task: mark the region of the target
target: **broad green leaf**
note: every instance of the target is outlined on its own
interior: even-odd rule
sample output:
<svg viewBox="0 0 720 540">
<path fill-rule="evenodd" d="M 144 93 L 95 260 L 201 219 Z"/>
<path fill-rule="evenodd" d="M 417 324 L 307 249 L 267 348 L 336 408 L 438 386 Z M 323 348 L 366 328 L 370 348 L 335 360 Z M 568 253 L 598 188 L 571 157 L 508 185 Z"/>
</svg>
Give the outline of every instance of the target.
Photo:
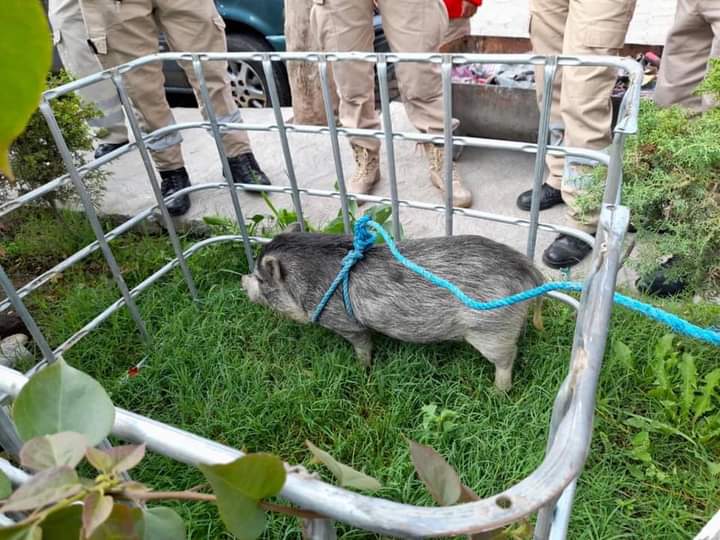
<svg viewBox="0 0 720 540">
<path fill-rule="evenodd" d="M 104 496 L 96 491 L 87 495 L 83 502 L 82 523 L 84 536 L 90 536 L 109 518 L 113 508 L 113 499 L 109 496 Z"/>
<path fill-rule="evenodd" d="M 42 540 L 42 533 L 40 527 L 33 523 L 31 524 L 20 524 L 13 526 L 2 528 L 0 528 L 0 540 Z"/>
<path fill-rule="evenodd" d="M 67 431 L 77 432 L 86 436 L 89 445 L 94 446 L 98 444 L 110 433 L 114 420 L 115 410 L 109 397 L 100 384 L 88 375 L 66 364 L 61 358 L 35 374 L 23 388 L 14 403 L 13 416 L 22 439 L 27 441 L 35 437 Z"/>
<path fill-rule="evenodd" d="M 35 510 L 54 503 L 78 493 L 82 488 L 78 476 L 72 467 L 62 466 L 42 471 L 34 476 L 14 492 L 7 501 L 4 506 L 0 507 L 0 512 Z"/>
<path fill-rule="evenodd" d="M 147 509 L 143 512 L 144 530 L 143 540 L 184 540 L 186 537 L 185 525 L 180 516 L 174 511 L 169 508 L 163 507 L 155 507 Z"/>
<path fill-rule="evenodd" d="M 5 499 L 11 495 L 12 491 L 12 486 L 10 481 L 4 473 L 0 470 L 0 500 Z"/>
<path fill-rule="evenodd" d="M 713 409 L 712 400 L 717 388 L 720 384 L 720 368 L 716 368 L 709 373 L 704 377 L 704 384 L 701 390 L 701 394 L 696 400 L 693 409 L 694 411 L 693 422 L 695 422 L 706 413 Z"/>
<path fill-rule="evenodd" d="M 416 471 L 435 501 L 442 506 L 449 506 L 458 502 L 462 493 L 462 484 L 457 473 L 438 452 L 429 447 L 409 440 L 411 458 Z"/>
<path fill-rule="evenodd" d="M 328 453 L 320 449 L 307 440 L 306 444 L 316 460 L 326 466 L 337 480 L 342 487 L 349 487 L 361 490 L 370 491 L 380 490 L 382 486 L 376 479 L 354 469 L 337 461 Z"/>
<path fill-rule="evenodd" d="M 650 444 L 649 433 L 646 431 L 642 431 L 635 435 L 631 441 L 632 447 L 631 453 L 632 457 L 645 463 L 650 463 L 653 461 L 650 452 Z"/>
<path fill-rule="evenodd" d="M 217 503 L 221 517 L 228 530 L 240 540 L 253 540 L 262 534 L 266 520 L 264 512 L 257 506 L 260 499 L 278 494 L 285 482 L 286 474 L 281 460 L 269 454 L 250 454 L 227 464 L 215 465 L 199 465 L 200 469 L 208 480 L 217 498 Z"/>
<path fill-rule="evenodd" d="M 274 455 L 263 453 L 257 453 L 244 456 L 228 464 L 210 465 L 200 465 L 201 470 L 210 481 L 210 476 L 222 477 L 222 481 L 249 498 L 256 501 L 278 494 L 285 483 L 286 473 L 282 461 Z"/>
<path fill-rule="evenodd" d="M 87 454 L 88 460 L 97 470 L 107 473 L 111 472 L 118 473 L 132 469 L 142 460 L 145 454 L 145 444 L 140 445 L 126 445 L 117 447 L 113 447 L 106 450 L 102 450 L 94 448 L 87 448 Z"/>
<path fill-rule="evenodd" d="M 37 109 L 51 63 L 51 39 L 41 1 L 15 0 L 3 0 L 2 13 L 0 20 L 0 71 L 3 75 L 3 82 L 0 88 L 0 172 L 12 178 L 8 154 L 10 145 L 23 131 L 33 112 Z"/>
<path fill-rule="evenodd" d="M 634 368 L 634 364 L 632 354 L 630 348 L 625 344 L 621 341 L 617 340 L 612 343 L 612 353 L 613 359 L 622 365 L 627 369 L 631 369 Z"/>
<path fill-rule="evenodd" d="M 673 341 L 676 335 L 670 334 L 666 334 L 660 339 L 656 345 L 655 350 L 655 359 L 665 359 L 670 353 L 673 349 Z"/>
<path fill-rule="evenodd" d="M 112 508 L 110 515 L 97 529 L 92 535 L 88 537 L 88 540 L 143 540 L 144 536 L 144 523 L 142 511 L 138 508 L 132 508 L 123 504 L 115 504 Z"/>
<path fill-rule="evenodd" d="M 89 463 L 99 472 L 108 473 L 111 471 L 113 465 L 113 461 L 111 456 L 102 450 L 92 447 L 88 447 L 86 450 L 85 455 Z"/>
<path fill-rule="evenodd" d="M 656 356 L 652 366 L 655 379 L 655 383 L 660 394 L 664 397 L 674 397 L 672 386 L 668 373 L 669 363 L 670 363 L 668 358 L 664 356 Z"/>
<path fill-rule="evenodd" d="M 678 369 L 681 375 L 682 381 L 681 404 L 681 410 L 682 418 L 687 418 L 695 400 L 695 391 L 697 387 L 697 372 L 693 356 L 687 353 L 683 353 L 682 358 L 678 366 Z"/>
<path fill-rule="evenodd" d="M 708 468 L 710 472 L 711 475 L 716 476 L 720 475 L 720 463 L 708 462 L 707 461 Z"/>
<path fill-rule="evenodd" d="M 33 438 L 24 445 L 20 453 L 21 464 L 25 467 L 37 471 L 64 465 L 75 468 L 84 457 L 88 442 L 84 435 L 72 432 L 62 432 L 56 434 Z"/>
<path fill-rule="evenodd" d="M 42 523 L 43 536 L 43 540 L 79 540 L 82 528 L 82 513 L 83 509 L 82 505 L 75 504 L 68 507 L 63 508 L 50 514 Z"/>
</svg>

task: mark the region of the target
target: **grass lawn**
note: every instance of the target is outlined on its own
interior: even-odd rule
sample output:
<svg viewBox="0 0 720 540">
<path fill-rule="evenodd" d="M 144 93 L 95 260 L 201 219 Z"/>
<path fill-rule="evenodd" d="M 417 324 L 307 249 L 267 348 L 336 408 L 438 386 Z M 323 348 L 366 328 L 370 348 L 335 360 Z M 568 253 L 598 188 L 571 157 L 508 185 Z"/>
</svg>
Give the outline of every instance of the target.
<svg viewBox="0 0 720 540">
<path fill-rule="evenodd" d="M 155 343 L 150 351 L 144 348 L 125 309 L 68 352 L 65 360 L 95 376 L 106 388 L 117 405 L 238 448 L 273 452 L 288 462 L 310 464 L 304 440 L 310 440 L 340 460 L 376 477 L 385 485 L 378 495 L 401 502 L 425 505 L 433 504 L 413 470 L 404 436 L 432 445 L 459 471 L 464 482 L 482 496 L 492 495 L 527 476 L 542 460 L 553 398 L 567 370 L 574 322 L 572 310 L 557 302 L 546 302 L 544 332 L 528 328 L 515 369 L 514 386 L 508 397 L 493 393 L 491 365 L 467 345 L 414 346 L 378 338 L 374 367 L 368 373 L 354 360 L 351 345 L 322 328 L 291 323 L 246 300 L 238 274 L 246 270 L 241 245 L 223 245 L 207 248 L 190 260 L 202 297 L 202 305 L 192 303 L 178 271 L 140 296 L 139 305 Z M 692 538 L 720 506 L 720 466 L 720 403 L 716 388 L 709 388 L 710 410 L 699 409 L 707 373 L 720 366 L 720 351 L 688 340 L 661 341 L 666 329 L 618 307 L 613 316 L 610 345 L 600 383 L 592 449 L 578 486 L 569 539 Z M 27 303 L 55 347 L 120 295 L 99 255 L 29 297 Z M 82 218 L 68 213 L 61 224 L 44 214 L 23 214 L 0 230 L 3 264 L 21 281 L 93 239 Z M 171 257 L 167 238 L 128 235 L 112 245 L 131 287 Z M 158 489 L 185 489 L 203 482 L 200 472 L 153 454 L 133 474 Z M 177 505 L 188 525 L 190 539 L 225 538 L 215 509 L 207 504 Z M 668 301 L 664 306 L 703 325 L 719 324 L 720 307 Z M 299 538 L 298 523 L 290 518 L 271 516 L 265 538 Z M 456 413 L 446 431 L 421 408 L 433 404 Z M 340 525 L 341 538 L 375 538 L 371 534 Z M 147 364 L 136 377 L 127 377 L 127 370 L 148 354 Z"/>
</svg>

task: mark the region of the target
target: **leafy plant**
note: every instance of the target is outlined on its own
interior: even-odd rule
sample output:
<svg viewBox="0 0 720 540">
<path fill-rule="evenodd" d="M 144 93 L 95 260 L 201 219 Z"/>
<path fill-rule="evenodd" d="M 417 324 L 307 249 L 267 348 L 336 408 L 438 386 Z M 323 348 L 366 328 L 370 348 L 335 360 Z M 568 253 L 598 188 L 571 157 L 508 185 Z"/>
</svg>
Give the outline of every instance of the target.
<svg viewBox="0 0 720 540">
<path fill-rule="evenodd" d="M 652 383 L 648 395 L 655 401 L 654 413 L 647 416 L 632 414 L 626 419 L 626 424 L 642 430 L 631 439 L 630 457 L 648 466 L 644 473 L 660 480 L 666 477 L 655 465 L 652 455 L 652 433 L 680 438 L 690 445 L 697 457 L 707 464 L 712 474 L 720 474 L 720 465 L 711 458 L 720 446 L 720 368 L 714 368 L 702 374 L 698 373 L 695 357 L 689 352 L 682 349 L 677 343 L 674 335 L 668 333 L 659 340 L 645 370 L 645 377 Z"/>
<path fill-rule="evenodd" d="M 40 1 L 8 0 L 3 4 L 3 15 L 0 27 L 0 71 L 3 75 L 3 88 L 0 92 L 0 108 L 3 112 L 0 118 L 0 173 L 12 178 L 14 173 L 8 160 L 8 151 L 12 141 L 22 133 L 32 113 L 36 108 L 51 61 L 51 43 Z"/>
<path fill-rule="evenodd" d="M 262 533 L 265 525 L 264 509 L 297 515 L 299 511 L 263 501 L 281 492 L 287 474 L 282 461 L 271 454 L 248 454 L 228 464 L 199 466 L 213 490 L 213 494 L 192 491 L 157 492 L 142 484 L 124 480 L 122 474 L 136 467 L 145 455 L 145 445 L 129 445 L 99 449 L 94 447 L 109 434 L 116 412 L 106 392 L 93 378 L 59 360 L 37 373 L 24 387 L 13 404 L 13 419 L 25 443 L 20 453 L 21 466 L 36 473 L 28 481 L 13 491 L 7 478 L 0 474 L 0 513 L 23 513 L 28 516 L 13 526 L 0 528 L 0 539 L 72 538 L 99 540 L 107 538 L 128 539 L 185 538 L 185 528 L 181 519 L 173 510 L 163 507 L 139 508 L 136 503 L 159 500 L 192 500 L 216 502 L 225 526 L 239 539 L 255 539 Z M 98 472 L 95 478 L 81 478 L 75 470 L 84 460 Z"/>
<path fill-rule="evenodd" d="M 10 147 L 10 164 L 14 173 L 14 178 L 0 176 L 0 200 L 7 195 L 10 190 L 25 192 L 32 190 L 66 173 L 65 166 L 61 155 L 53 140 L 50 130 L 42 114 L 37 109 L 30 118 L 25 130 Z M 84 152 L 94 149 L 92 131 L 87 121 L 96 117 L 99 113 L 95 107 L 82 101 L 76 94 L 71 93 L 51 101 L 51 106 L 60 129 L 71 152 L 74 163 L 78 167 L 87 163 Z M 97 169 L 83 175 L 83 183 L 96 202 L 102 197 L 108 173 Z M 76 197 L 75 189 L 70 185 L 47 194 L 45 199 L 53 208 L 57 208 L 59 203 L 73 201 Z M 70 77 L 63 71 L 59 74 L 47 76 L 46 88 L 52 88 L 71 81 Z"/>
<path fill-rule="evenodd" d="M 296 211 L 282 208 L 278 209 L 266 194 L 262 193 L 263 198 L 271 213 L 270 215 L 256 214 L 247 219 L 246 225 L 249 236 L 273 237 L 299 221 Z M 318 227 L 304 219 L 304 226 L 306 231 L 340 235 L 345 233 L 342 210 L 339 210 L 335 218 L 323 225 Z M 368 215 L 379 224 L 392 236 L 391 225 L 392 208 L 388 205 L 381 204 L 371 206 L 363 214 Z M 213 216 L 208 216 L 203 219 L 215 234 L 238 234 L 239 230 L 234 221 L 228 218 Z M 353 199 L 348 205 L 349 218 L 351 230 L 357 221 L 358 205 Z M 378 236 L 376 243 L 380 244 L 384 243 L 383 238 Z M 401 226 L 400 233 L 401 239 L 404 233 Z"/>
<path fill-rule="evenodd" d="M 426 435 L 432 438 L 441 436 L 445 434 L 450 433 L 460 426 L 455 421 L 457 417 L 457 413 L 449 409 L 444 409 L 438 413 L 437 405 L 433 404 L 422 406 L 421 410 L 423 414 L 422 426 Z"/>
<path fill-rule="evenodd" d="M 659 264 L 670 256 L 676 256 L 668 271 L 669 277 L 685 279 L 694 290 L 716 293 L 720 288 L 720 202 L 720 139 L 717 135 L 720 131 L 720 108 L 715 108 L 697 116 L 679 107 L 661 109 L 650 101 L 642 101 L 640 109 L 638 134 L 628 140 L 625 152 L 622 200 L 632 210 L 632 220 L 638 231 L 639 244 L 642 248 L 635 266 L 643 274 L 655 270 Z M 580 198 L 579 203 L 586 214 L 600 205 L 606 169 L 598 168 L 588 193 Z M 699 92 L 720 96 L 720 61 L 714 60 L 705 79 L 698 88 Z"/>
</svg>

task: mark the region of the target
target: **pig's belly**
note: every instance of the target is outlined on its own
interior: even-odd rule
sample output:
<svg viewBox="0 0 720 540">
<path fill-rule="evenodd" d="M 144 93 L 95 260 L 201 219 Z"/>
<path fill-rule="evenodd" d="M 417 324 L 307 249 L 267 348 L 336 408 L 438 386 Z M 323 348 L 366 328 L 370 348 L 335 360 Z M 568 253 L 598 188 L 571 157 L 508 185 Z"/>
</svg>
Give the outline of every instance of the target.
<svg viewBox="0 0 720 540">
<path fill-rule="evenodd" d="M 461 341 L 465 338 L 459 332 L 446 329 L 441 329 L 436 325 L 403 325 L 399 324 L 396 326 L 391 326 L 385 325 L 373 328 L 376 331 L 389 337 L 402 341 L 413 343 L 427 344 L 448 341 Z"/>
</svg>

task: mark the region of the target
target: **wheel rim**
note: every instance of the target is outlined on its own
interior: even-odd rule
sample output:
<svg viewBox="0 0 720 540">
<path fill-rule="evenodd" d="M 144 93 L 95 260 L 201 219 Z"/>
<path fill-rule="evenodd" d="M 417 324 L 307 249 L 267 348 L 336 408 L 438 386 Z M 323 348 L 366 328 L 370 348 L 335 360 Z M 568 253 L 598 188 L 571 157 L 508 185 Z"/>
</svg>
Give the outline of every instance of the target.
<svg viewBox="0 0 720 540">
<path fill-rule="evenodd" d="M 253 67 L 244 62 L 235 62 L 231 61 L 227 63 L 233 97 L 240 108 L 262 108 L 268 106 L 269 101 L 266 90 L 258 73 Z"/>
</svg>

